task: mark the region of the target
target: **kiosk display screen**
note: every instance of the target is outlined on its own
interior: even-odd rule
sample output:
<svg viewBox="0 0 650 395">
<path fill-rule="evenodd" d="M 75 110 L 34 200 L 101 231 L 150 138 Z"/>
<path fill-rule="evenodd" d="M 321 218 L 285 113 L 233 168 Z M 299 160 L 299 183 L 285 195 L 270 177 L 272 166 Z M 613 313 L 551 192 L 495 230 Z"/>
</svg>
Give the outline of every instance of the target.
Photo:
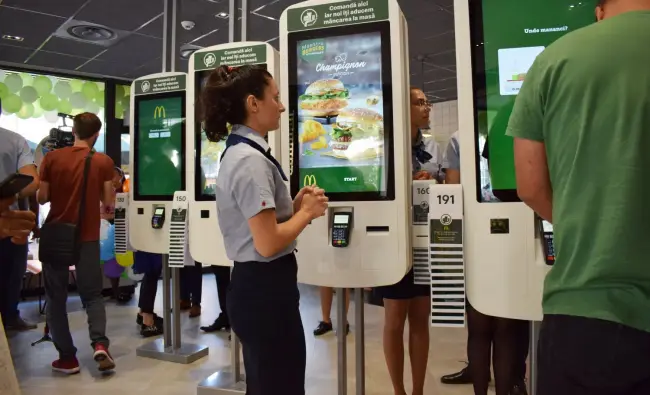
<svg viewBox="0 0 650 395">
<path fill-rule="evenodd" d="M 195 146 L 195 167 L 195 200 L 200 201 L 215 201 L 215 196 L 216 181 L 219 170 L 221 156 L 225 148 L 225 140 L 217 143 L 208 140 L 200 122 L 197 121 L 195 127 L 197 131 L 200 130 L 200 133 L 196 133 Z M 203 70 L 195 73 L 195 79 L 196 83 L 195 90 L 195 102 L 197 102 L 210 74 L 214 70 Z M 267 70 L 267 64 L 260 64 L 256 66 Z"/>
<path fill-rule="evenodd" d="M 536 0 L 532 1 L 510 0 L 469 0 L 473 59 L 475 127 L 478 151 L 477 165 L 481 156 L 489 160 L 489 180 L 478 178 L 478 201 L 486 201 L 481 192 L 490 184 L 495 196 L 502 201 L 517 201 L 513 151 L 513 139 L 505 134 L 516 97 L 534 60 L 545 48 L 564 35 L 595 22 L 594 12 L 597 0 L 587 0 L 580 2 L 568 2 L 564 0 Z M 488 141 L 482 146 L 482 140 Z"/>
<path fill-rule="evenodd" d="M 294 196 L 302 186 L 317 185 L 325 190 L 329 198 L 334 201 L 373 200 L 394 200 L 394 178 L 392 141 L 393 135 L 389 24 L 385 22 L 369 24 L 298 32 L 289 34 L 289 69 L 290 89 L 289 106 L 293 143 L 292 179 L 291 186 Z"/>
<path fill-rule="evenodd" d="M 146 200 L 172 201 L 174 192 L 185 190 L 185 167 L 183 155 L 185 148 L 185 91 L 135 97 L 135 156 L 137 160 L 134 170 L 135 181 L 135 200 Z"/>
</svg>

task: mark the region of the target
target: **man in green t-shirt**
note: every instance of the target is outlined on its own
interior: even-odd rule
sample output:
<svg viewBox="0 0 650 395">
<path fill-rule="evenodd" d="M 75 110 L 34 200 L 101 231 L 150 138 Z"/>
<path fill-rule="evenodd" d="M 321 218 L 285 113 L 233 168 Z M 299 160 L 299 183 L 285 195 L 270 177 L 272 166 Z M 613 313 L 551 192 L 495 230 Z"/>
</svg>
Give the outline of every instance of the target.
<svg viewBox="0 0 650 395">
<path fill-rule="evenodd" d="M 597 23 L 564 36 L 539 55 L 529 72 L 517 99 L 507 133 L 515 138 L 514 150 L 518 192 L 521 199 L 543 218 L 554 223 L 556 262 L 546 279 L 543 298 L 544 318 L 539 344 L 539 361 L 538 395 L 650 394 L 650 221 L 648 201 L 650 192 L 650 0 L 603 0 L 596 9 Z"/>
</svg>

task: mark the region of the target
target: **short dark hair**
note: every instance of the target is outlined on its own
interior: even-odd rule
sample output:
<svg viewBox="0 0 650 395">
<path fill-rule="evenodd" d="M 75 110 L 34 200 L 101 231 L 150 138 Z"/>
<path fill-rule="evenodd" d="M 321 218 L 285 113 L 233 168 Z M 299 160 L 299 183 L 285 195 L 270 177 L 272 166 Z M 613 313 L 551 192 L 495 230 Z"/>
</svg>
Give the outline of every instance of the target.
<svg viewBox="0 0 650 395">
<path fill-rule="evenodd" d="M 250 95 L 263 100 L 264 91 L 272 78 L 271 74 L 260 66 L 248 66 L 236 67 L 220 66 L 210 73 L 205 87 L 201 93 L 198 105 L 199 117 L 203 122 L 206 136 L 211 142 L 217 142 L 226 139 L 228 135 L 227 125 L 241 124 L 247 119 L 246 98 Z"/>
<path fill-rule="evenodd" d="M 76 115 L 73 120 L 73 130 L 75 134 L 78 138 L 82 140 L 86 140 L 90 138 L 101 130 L 102 123 L 96 115 L 92 113 L 87 112 Z"/>
</svg>

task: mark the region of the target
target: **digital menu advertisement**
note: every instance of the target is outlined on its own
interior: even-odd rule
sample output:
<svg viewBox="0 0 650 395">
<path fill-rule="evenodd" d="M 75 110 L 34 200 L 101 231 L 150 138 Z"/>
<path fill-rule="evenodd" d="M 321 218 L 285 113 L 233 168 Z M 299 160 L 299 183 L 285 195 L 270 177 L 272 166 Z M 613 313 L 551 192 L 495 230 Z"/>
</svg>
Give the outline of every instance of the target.
<svg viewBox="0 0 650 395">
<path fill-rule="evenodd" d="M 298 160 L 300 188 L 306 185 L 318 185 L 329 193 L 370 192 L 386 192 L 386 167 L 382 80 L 382 43 L 380 31 L 297 41 L 298 137 L 298 148 L 294 150 L 294 159 Z"/>
<path fill-rule="evenodd" d="M 182 96 L 178 94 L 172 96 L 137 100 L 137 159 L 136 193 L 140 196 L 156 197 L 161 196 L 172 196 L 177 191 L 184 189 L 182 174 L 184 170 L 183 161 L 183 143 L 184 101 Z"/>
<path fill-rule="evenodd" d="M 528 71 L 539 54 L 554 42 L 563 36 L 595 22 L 595 12 L 596 0 L 587 0 L 579 2 L 568 2 L 564 0 L 538 0 L 532 1 L 510 0 L 485 0 L 474 2 L 476 6 L 472 8 L 472 36 L 476 38 L 472 46 L 476 58 L 474 74 L 485 77 L 474 89 L 479 94 L 477 103 L 486 103 L 485 107 L 475 109 L 479 122 L 478 131 L 487 131 L 490 178 L 492 190 L 516 190 L 513 149 L 513 139 L 505 134 L 510 116 L 517 96 L 525 80 Z M 487 116 L 479 116 L 481 112 L 487 112 Z M 484 80 L 485 86 L 479 86 Z"/>
</svg>

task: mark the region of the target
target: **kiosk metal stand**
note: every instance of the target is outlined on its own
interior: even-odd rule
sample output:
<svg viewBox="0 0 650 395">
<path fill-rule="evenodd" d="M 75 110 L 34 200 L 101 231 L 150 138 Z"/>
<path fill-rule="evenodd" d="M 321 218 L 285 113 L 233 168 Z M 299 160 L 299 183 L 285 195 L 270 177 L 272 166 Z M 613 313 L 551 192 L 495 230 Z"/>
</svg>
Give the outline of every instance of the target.
<svg viewBox="0 0 650 395">
<path fill-rule="evenodd" d="M 365 341 L 364 294 L 364 290 L 360 288 L 353 289 L 355 306 L 355 357 L 356 395 L 365 395 Z M 347 395 L 347 328 L 346 305 L 346 289 L 337 288 L 337 333 L 338 375 L 338 395 Z"/>
<path fill-rule="evenodd" d="M 538 346 L 539 334 L 541 327 L 541 322 L 537 321 L 532 321 L 530 329 L 530 335 L 529 372 L 529 376 L 528 391 L 530 395 L 535 395 L 537 387 L 537 370 Z"/>
</svg>

